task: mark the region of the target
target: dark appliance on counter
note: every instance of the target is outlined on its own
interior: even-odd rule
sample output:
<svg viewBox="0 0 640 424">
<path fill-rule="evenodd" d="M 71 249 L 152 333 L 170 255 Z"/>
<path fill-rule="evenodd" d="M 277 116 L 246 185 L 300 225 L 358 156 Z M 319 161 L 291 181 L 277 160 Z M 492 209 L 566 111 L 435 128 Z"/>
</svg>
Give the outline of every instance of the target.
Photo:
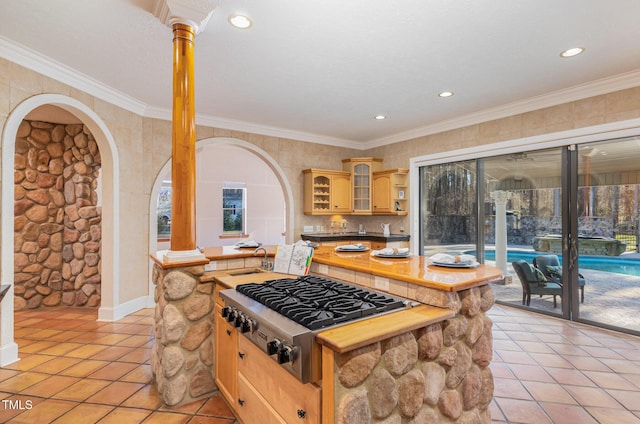
<svg viewBox="0 0 640 424">
<path fill-rule="evenodd" d="M 316 332 L 335 326 L 413 306 L 412 302 L 365 288 L 319 276 L 308 275 L 296 278 L 287 278 L 267 281 L 263 283 L 251 283 L 238 285 L 235 289 L 228 289 L 220 292 L 220 296 L 225 302 L 225 307 L 221 310 L 222 318 L 231 323 L 246 337 L 298 379 L 305 383 L 315 380 L 320 372 L 320 347 L 314 342 Z"/>
</svg>

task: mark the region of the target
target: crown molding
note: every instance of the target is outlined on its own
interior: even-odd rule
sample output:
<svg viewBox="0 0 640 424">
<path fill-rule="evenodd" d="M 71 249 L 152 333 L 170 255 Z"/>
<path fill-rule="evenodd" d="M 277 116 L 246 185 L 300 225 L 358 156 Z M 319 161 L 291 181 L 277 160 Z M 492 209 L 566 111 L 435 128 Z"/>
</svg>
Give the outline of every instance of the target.
<svg viewBox="0 0 640 424">
<path fill-rule="evenodd" d="M 378 147 L 464 127 L 503 118 L 540 109 L 630 88 L 640 86 L 640 69 L 622 74 L 548 93 L 542 95 L 457 117 L 389 136 L 372 140 L 365 143 L 366 149 Z"/>
<path fill-rule="evenodd" d="M 79 72 L 67 66 L 48 57 L 42 55 L 26 47 L 18 44 L 4 37 L 0 36 L 0 57 L 4 58 L 12 62 L 56 80 L 84 92 L 125 109 L 135 114 L 142 115 L 146 107 L 144 103 L 132 97 Z"/>
<path fill-rule="evenodd" d="M 321 144 L 360 150 L 364 149 L 362 142 L 336 138 L 306 132 L 298 131 L 277 127 L 266 126 L 248 122 L 202 115 L 196 115 L 196 122 L 200 124 L 220 128 L 263 135 Z"/>
<path fill-rule="evenodd" d="M 56 80 L 143 117 L 171 121 L 173 112 L 169 109 L 151 106 L 108 86 L 48 57 L 42 55 L 26 47 L 0 36 L 0 57 Z M 196 114 L 196 125 L 211 126 L 218 128 L 310 142 L 320 144 L 357 149 L 363 149 L 363 145 L 359 142 L 281 128 L 261 125 L 242 121 Z"/>
<path fill-rule="evenodd" d="M 527 99 L 446 120 L 389 136 L 364 142 L 342 139 L 277 127 L 265 126 L 249 122 L 196 114 L 196 125 L 210 126 L 218 128 L 264 135 L 359 150 L 365 150 L 447 131 L 552 106 L 634 87 L 640 86 L 640 69 L 630 72 L 534 97 Z M 56 80 L 143 117 L 170 121 L 172 117 L 171 110 L 146 104 L 132 97 L 17 43 L 0 36 L 0 57 Z"/>
</svg>

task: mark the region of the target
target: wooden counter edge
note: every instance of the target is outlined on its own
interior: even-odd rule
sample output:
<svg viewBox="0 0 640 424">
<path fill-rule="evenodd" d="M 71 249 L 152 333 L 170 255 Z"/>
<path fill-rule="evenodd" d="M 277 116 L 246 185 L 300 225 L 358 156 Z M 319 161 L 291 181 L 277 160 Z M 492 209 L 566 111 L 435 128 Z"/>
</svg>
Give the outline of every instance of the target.
<svg viewBox="0 0 640 424">
<path fill-rule="evenodd" d="M 338 353 L 343 353 L 420 328 L 454 317 L 455 313 L 451 310 L 425 305 L 420 305 L 415 307 L 392 313 L 372 317 L 367 319 L 320 332 L 316 336 L 316 342 Z"/>
<path fill-rule="evenodd" d="M 367 267 L 346 263 L 337 263 L 329 259 L 321 257 L 313 257 L 312 261 L 320 264 L 332 266 L 371 275 L 393 279 L 436 289 L 448 292 L 456 292 L 479 286 L 485 285 L 493 281 L 499 280 L 504 276 L 490 276 L 482 278 L 476 278 L 470 279 L 462 283 L 458 283 L 454 285 L 425 279 L 397 273 L 392 271 L 386 271 L 378 268 L 374 269 Z M 447 272 L 464 272 L 464 270 L 452 269 Z"/>
<path fill-rule="evenodd" d="M 165 262 L 160 259 L 156 254 L 150 254 L 149 256 L 152 261 L 158 265 L 163 269 L 168 269 L 181 268 L 193 266 L 205 265 L 209 263 L 208 259 L 199 260 L 182 262 Z"/>
</svg>

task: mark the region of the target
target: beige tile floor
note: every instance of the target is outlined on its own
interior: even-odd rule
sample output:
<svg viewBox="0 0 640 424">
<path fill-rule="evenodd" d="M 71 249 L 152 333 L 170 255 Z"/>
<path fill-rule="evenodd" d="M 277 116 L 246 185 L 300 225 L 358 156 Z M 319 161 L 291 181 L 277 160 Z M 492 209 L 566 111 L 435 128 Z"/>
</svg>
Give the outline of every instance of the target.
<svg viewBox="0 0 640 424">
<path fill-rule="evenodd" d="M 496 305 L 488 312 L 493 322 L 494 355 L 491 367 L 494 377 L 495 389 L 491 412 L 493 422 L 523 423 L 542 424 L 546 423 L 587 424 L 591 423 L 618 424 L 640 423 L 640 338 L 571 322 L 505 306 Z"/>
<path fill-rule="evenodd" d="M 162 403 L 153 384 L 149 361 L 153 338 L 153 310 L 144 310 L 128 316 L 115 323 L 97 322 L 97 310 L 80 308 L 46 308 L 48 309 L 15 312 L 15 340 L 19 347 L 20 361 L 0 368 L 0 423 L 57 424 L 70 423 L 74 424 L 105 423 L 123 424 L 150 423 L 235 424 L 235 418 L 219 395 L 177 408 L 170 408 Z"/>
<path fill-rule="evenodd" d="M 151 381 L 149 360 L 152 343 L 152 310 L 146 310 L 130 315 L 115 323 L 96 322 L 97 311 L 92 309 L 66 308 L 51 308 L 41 310 L 15 312 L 15 336 L 21 360 L 0 369 L 0 423 L 75 423 L 150 423 L 235 424 L 234 416 L 219 395 L 173 409 L 163 405 Z M 496 304 L 488 313 L 494 322 L 494 357 L 491 367 L 494 375 L 495 389 L 491 410 L 493 422 L 523 423 L 612 424 L 640 423 L 640 338 L 573 323 Z"/>
</svg>

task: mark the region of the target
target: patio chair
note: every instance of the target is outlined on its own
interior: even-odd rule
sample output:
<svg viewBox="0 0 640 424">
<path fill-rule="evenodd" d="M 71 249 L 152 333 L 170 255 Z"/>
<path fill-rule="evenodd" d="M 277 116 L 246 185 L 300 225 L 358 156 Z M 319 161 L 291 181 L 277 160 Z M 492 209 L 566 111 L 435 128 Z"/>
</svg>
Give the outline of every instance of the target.
<svg viewBox="0 0 640 424">
<path fill-rule="evenodd" d="M 540 270 L 544 274 L 548 281 L 550 281 L 561 284 L 563 283 L 562 276 L 562 268 L 560 264 L 558 256 L 552 254 L 550 255 L 542 255 L 536 256 L 533 260 L 534 266 Z M 585 278 L 582 274 L 578 274 L 578 283 L 581 294 L 581 303 L 585 302 L 584 301 Z"/>
<path fill-rule="evenodd" d="M 557 305 L 556 296 L 562 297 L 562 287 L 561 283 L 547 281 L 544 275 L 536 268 L 524 260 L 518 260 L 511 263 L 522 285 L 523 291 L 523 296 L 522 305 L 530 306 L 531 294 L 537 294 L 541 296 L 546 295 L 552 295 L 554 309 Z"/>
</svg>

